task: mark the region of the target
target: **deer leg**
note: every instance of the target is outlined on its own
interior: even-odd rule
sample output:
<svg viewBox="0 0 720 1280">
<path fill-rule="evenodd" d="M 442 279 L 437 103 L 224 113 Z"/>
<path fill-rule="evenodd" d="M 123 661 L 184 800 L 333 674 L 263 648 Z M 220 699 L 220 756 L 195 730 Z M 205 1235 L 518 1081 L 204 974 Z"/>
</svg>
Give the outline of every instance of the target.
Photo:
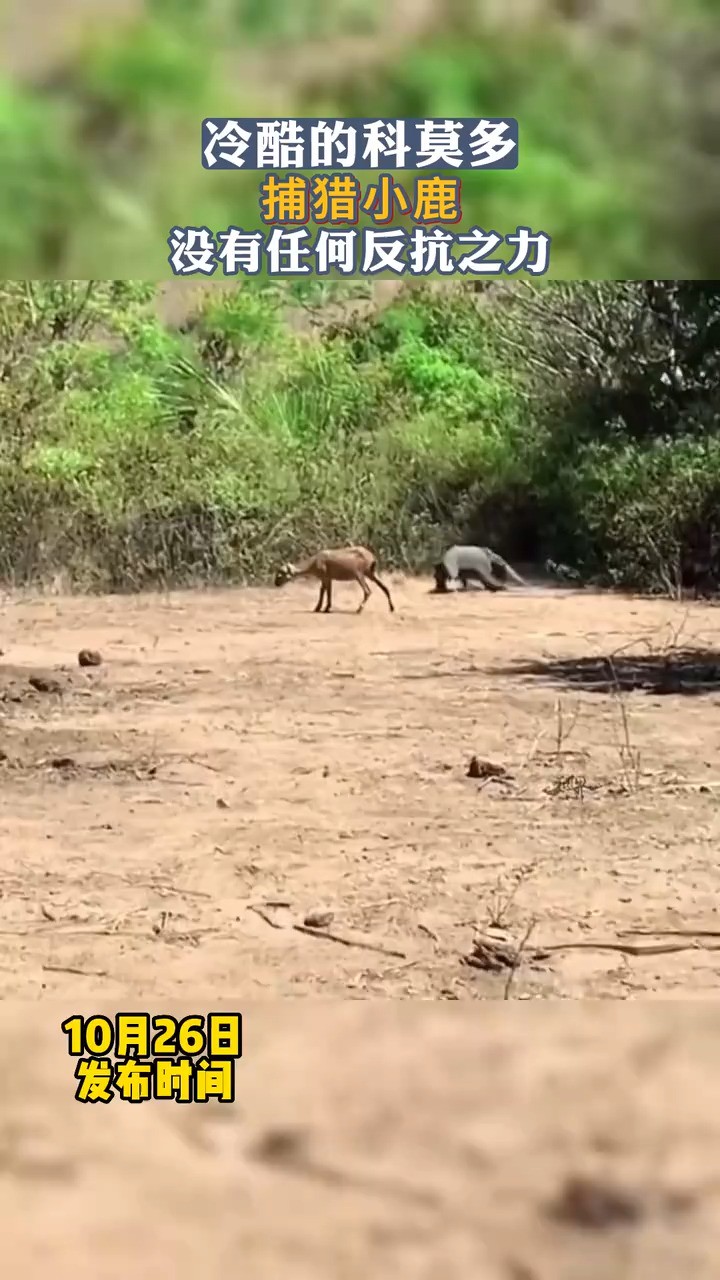
<svg viewBox="0 0 720 1280">
<path fill-rule="evenodd" d="M 332 606 L 332 579 L 328 577 L 325 581 L 326 602 L 325 613 L 329 613 Z"/>
<path fill-rule="evenodd" d="M 325 595 L 326 589 L 326 585 L 324 580 L 321 580 L 320 591 L 317 603 L 314 612 L 320 612 L 322 607 Z"/>
<path fill-rule="evenodd" d="M 394 612 L 394 605 L 389 590 L 381 581 L 378 577 L 374 569 L 368 572 L 367 577 L 383 592 L 387 599 L 390 612 Z"/>
<path fill-rule="evenodd" d="M 370 597 L 371 593 L 364 575 L 357 573 L 356 575 L 356 579 L 363 592 L 363 598 L 356 611 L 357 615 L 361 613 Z"/>
</svg>

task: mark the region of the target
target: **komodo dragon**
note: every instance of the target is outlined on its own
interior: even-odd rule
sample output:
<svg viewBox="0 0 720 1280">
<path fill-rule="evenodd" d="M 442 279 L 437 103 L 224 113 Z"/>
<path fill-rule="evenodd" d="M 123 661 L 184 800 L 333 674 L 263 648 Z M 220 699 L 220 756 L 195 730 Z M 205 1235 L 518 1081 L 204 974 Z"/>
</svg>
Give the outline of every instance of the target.
<svg viewBox="0 0 720 1280">
<path fill-rule="evenodd" d="M 488 591 L 494 592 L 506 589 L 509 580 L 521 586 L 526 586 L 525 582 L 505 560 L 489 548 L 484 547 L 455 545 L 448 549 L 434 569 L 436 588 L 440 593 L 458 589 L 455 584 L 459 581 L 466 590 L 471 581 L 477 581 Z"/>
</svg>

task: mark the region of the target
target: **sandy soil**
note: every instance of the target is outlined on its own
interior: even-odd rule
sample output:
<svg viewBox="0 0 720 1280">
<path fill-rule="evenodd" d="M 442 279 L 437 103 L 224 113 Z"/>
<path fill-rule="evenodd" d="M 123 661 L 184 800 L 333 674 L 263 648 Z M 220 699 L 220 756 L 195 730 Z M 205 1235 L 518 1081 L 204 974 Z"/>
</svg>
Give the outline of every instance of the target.
<svg viewBox="0 0 720 1280">
<path fill-rule="evenodd" d="M 355 588 L 338 587 L 335 614 L 315 616 L 313 586 L 100 599 L 21 599 L 4 606 L 0 658 L 0 786 L 0 996 L 81 998 L 88 991 L 124 1005 L 202 990 L 209 999 L 319 995 L 503 998 L 512 969 L 489 972 L 464 964 L 477 933 L 518 944 L 536 921 L 509 991 L 511 997 L 715 996 L 720 988 L 718 692 L 715 660 L 664 671 L 661 659 L 640 670 L 648 648 L 712 648 L 718 615 L 712 607 L 551 592 L 431 596 L 426 582 L 395 582 L 396 615 L 376 592 L 362 617 L 354 616 Z M 717 929 L 718 938 L 634 937 L 642 948 L 687 948 L 637 956 L 593 949 L 588 943 L 628 941 L 625 930 Z M 356 946 L 296 930 L 311 911 L 333 913 L 330 929 Z M 619 682 L 650 686 L 620 693 L 607 685 L 608 669 L 588 660 L 622 648 L 613 666 Z M 476 780 L 465 776 L 472 755 L 508 770 L 505 777 Z M 83 646 L 102 651 L 103 666 L 80 670 L 75 655 Z M 28 681 L 35 672 L 55 680 L 60 692 L 37 691 Z M 569 942 L 585 944 L 536 959 L 534 949 Z"/>
<path fill-rule="evenodd" d="M 584 1003 L 487 1005 L 481 1020 L 468 1004 L 288 1002 L 245 1009 L 245 1055 L 239 1066 L 236 1106 L 83 1106 L 73 1099 L 72 1067 L 57 1027 L 69 1006 L 1 1011 L 0 1209 L 7 1274 L 58 1280 L 150 1280 L 160 1274 L 188 1280 L 238 1274 L 254 1280 L 364 1280 L 366 1276 L 499 1280 L 715 1280 L 720 1239 L 717 1080 L 720 1063 L 720 1020 L 716 1008 L 694 1005 Z M 585 1195 L 568 1196 L 568 1179 L 587 1178 Z"/>
</svg>

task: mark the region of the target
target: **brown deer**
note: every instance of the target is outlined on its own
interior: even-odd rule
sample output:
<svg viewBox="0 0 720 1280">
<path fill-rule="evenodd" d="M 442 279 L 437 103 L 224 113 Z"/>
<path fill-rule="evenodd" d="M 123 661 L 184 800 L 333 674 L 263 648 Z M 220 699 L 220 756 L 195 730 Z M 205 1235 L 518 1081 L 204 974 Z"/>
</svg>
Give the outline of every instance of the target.
<svg viewBox="0 0 720 1280">
<path fill-rule="evenodd" d="M 332 606 L 332 582 L 337 581 L 356 581 L 363 591 L 363 597 L 356 611 L 360 615 L 371 594 L 369 581 L 375 584 L 386 596 L 390 612 L 394 612 L 394 605 L 388 588 L 381 582 L 376 573 L 377 561 L 375 554 L 365 547 L 353 546 L 346 548 L 323 550 L 296 565 L 289 563 L 281 567 L 275 575 L 274 583 L 277 588 L 299 577 L 314 577 L 320 581 L 320 593 L 314 612 L 321 612 L 325 600 L 324 612 L 329 613 Z"/>
</svg>

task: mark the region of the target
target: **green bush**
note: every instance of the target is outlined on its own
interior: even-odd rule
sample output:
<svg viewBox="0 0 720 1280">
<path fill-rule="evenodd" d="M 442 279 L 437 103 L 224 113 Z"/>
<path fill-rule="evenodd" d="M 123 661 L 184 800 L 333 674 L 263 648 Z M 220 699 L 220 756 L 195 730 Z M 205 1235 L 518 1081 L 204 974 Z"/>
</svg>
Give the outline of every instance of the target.
<svg viewBox="0 0 720 1280">
<path fill-rule="evenodd" d="M 164 322 L 152 286 L 0 284 L 0 574 L 9 582 L 42 579 L 63 569 L 77 586 L 135 588 L 154 583 L 266 579 L 275 562 L 332 542 L 367 541 L 391 564 L 415 569 L 429 566 L 445 542 L 463 539 L 490 543 L 511 557 L 568 559 L 614 584 L 672 591 L 693 559 L 720 566 L 720 291 L 714 285 L 651 281 L 634 284 L 546 285 L 535 290 L 407 287 L 387 306 L 344 304 L 331 292 L 309 308 L 308 295 L 267 286 L 208 293 L 178 329 Z"/>
</svg>

